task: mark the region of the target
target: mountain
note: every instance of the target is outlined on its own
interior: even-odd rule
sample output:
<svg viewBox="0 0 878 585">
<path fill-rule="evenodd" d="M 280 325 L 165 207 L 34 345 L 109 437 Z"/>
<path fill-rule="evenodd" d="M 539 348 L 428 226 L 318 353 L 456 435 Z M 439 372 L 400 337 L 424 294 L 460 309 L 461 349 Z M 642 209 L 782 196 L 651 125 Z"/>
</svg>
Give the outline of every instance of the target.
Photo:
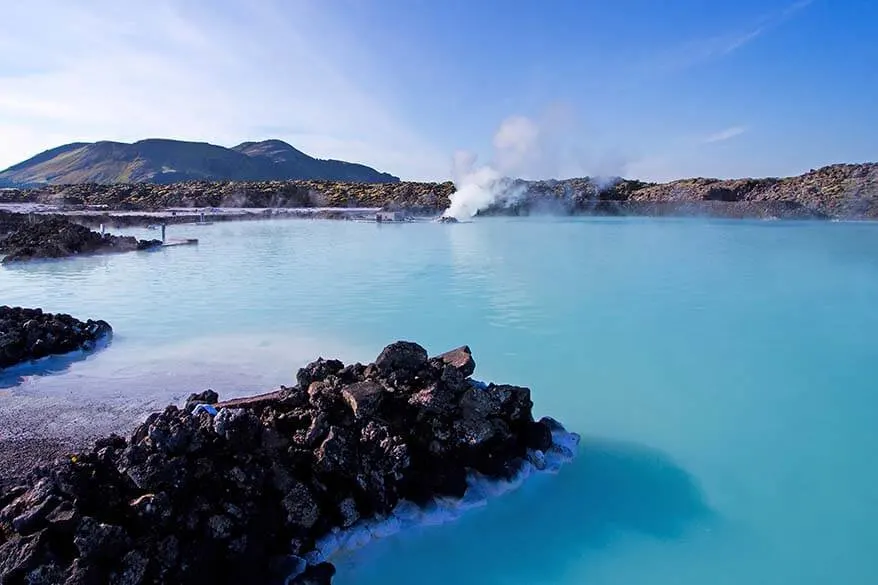
<svg viewBox="0 0 878 585">
<path fill-rule="evenodd" d="M 315 159 L 280 140 L 267 140 L 260 142 L 245 142 L 232 148 L 233 150 L 280 171 L 287 179 L 317 179 L 352 182 L 389 183 L 399 182 L 399 178 L 386 173 L 379 173 L 373 169 L 364 165 L 331 159 L 325 160 Z M 314 172 L 315 164 L 319 166 L 319 173 Z"/>
<path fill-rule="evenodd" d="M 315 179 L 371 183 L 396 183 L 399 178 L 363 165 L 341 161 L 316 159 L 279 140 L 248 142 L 229 148 L 205 143 L 160 139 L 148 139 L 131 144 L 118 142 L 74 143 L 53 148 L 0 172 L 0 185 L 110 183 L 159 183 L 164 184 L 193 180 L 233 180 L 240 181 Z"/>
</svg>

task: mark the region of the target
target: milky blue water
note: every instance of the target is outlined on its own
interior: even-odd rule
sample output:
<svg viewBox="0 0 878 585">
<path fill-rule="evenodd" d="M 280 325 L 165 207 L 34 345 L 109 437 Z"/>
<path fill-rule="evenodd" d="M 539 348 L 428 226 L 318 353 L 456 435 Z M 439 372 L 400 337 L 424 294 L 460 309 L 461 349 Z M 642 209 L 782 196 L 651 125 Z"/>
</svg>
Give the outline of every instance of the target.
<svg viewBox="0 0 878 585">
<path fill-rule="evenodd" d="M 472 346 L 480 378 L 531 386 L 537 415 L 551 414 L 584 436 L 578 459 L 556 476 L 539 477 L 452 525 L 425 528 L 375 543 L 339 564 L 338 584 L 590 584 L 878 584 L 878 424 L 878 224 L 620 219 L 481 220 L 461 225 L 288 221 L 238 223 L 172 228 L 171 236 L 201 238 L 197 247 L 48 263 L 0 270 L 0 303 L 23 304 L 108 320 L 117 332 L 111 347 L 87 360 L 60 365 L 54 375 L 6 377 L 0 408 L 53 399 L 72 406 L 86 397 L 139 408 L 210 386 L 227 393 L 261 390 L 294 379 L 296 367 L 318 355 L 368 361 L 393 339 L 412 339 L 437 352 L 465 343 Z"/>
</svg>

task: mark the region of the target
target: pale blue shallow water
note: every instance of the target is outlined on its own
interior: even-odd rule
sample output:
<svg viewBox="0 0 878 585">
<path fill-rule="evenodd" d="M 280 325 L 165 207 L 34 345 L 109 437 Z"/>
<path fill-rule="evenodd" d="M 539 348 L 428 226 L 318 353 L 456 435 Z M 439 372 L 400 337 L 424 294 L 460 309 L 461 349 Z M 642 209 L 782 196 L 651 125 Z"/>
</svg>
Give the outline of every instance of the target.
<svg viewBox="0 0 878 585">
<path fill-rule="evenodd" d="M 412 339 L 437 352 L 465 343 L 473 348 L 480 378 L 531 386 L 537 415 L 551 414 L 584 437 L 578 459 L 556 476 L 541 476 L 453 524 L 426 528 L 375 543 L 339 565 L 338 584 L 626 584 L 878 584 L 878 472 L 873 455 L 878 444 L 878 224 L 619 219 L 481 220 L 461 225 L 283 221 L 177 227 L 168 235 L 201 237 L 198 247 L 49 263 L 0 270 L 0 303 L 32 305 L 110 321 L 117 333 L 110 348 L 85 360 L 63 365 L 55 375 L 5 377 L 1 408 L 26 400 L 103 400 L 140 409 L 210 385 L 226 393 L 260 390 L 294 378 L 296 367 L 319 354 L 366 361 L 393 339 Z"/>
</svg>

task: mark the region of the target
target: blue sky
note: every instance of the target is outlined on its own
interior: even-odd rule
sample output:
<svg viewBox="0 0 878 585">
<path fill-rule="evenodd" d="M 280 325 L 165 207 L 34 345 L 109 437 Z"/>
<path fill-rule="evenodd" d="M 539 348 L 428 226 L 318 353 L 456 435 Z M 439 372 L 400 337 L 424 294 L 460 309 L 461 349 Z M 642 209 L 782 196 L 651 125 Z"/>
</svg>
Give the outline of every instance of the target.
<svg viewBox="0 0 878 585">
<path fill-rule="evenodd" d="M 363 162 L 409 179 L 451 178 L 455 153 L 463 150 L 506 173 L 532 178 L 597 174 L 663 180 L 688 176 L 784 176 L 835 162 L 878 161 L 878 4 L 870 0 L 557 0 L 535 1 L 393 0 L 159 0 L 152 2 L 39 0 L 4 5 L 0 38 L 0 168 L 68 141 L 168 137 L 233 145 L 245 140 L 280 138 L 313 155 Z"/>
</svg>

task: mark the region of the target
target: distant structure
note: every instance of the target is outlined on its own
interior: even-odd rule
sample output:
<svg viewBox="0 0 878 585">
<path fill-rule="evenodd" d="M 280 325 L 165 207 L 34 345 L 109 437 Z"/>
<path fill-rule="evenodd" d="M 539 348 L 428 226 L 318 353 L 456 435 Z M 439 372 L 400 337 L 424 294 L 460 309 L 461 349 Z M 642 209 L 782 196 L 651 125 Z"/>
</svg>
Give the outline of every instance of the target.
<svg viewBox="0 0 878 585">
<path fill-rule="evenodd" d="M 379 211 L 376 215 L 376 222 L 382 223 L 383 222 L 399 222 L 406 221 L 407 217 L 403 212 L 395 211 Z"/>
</svg>

